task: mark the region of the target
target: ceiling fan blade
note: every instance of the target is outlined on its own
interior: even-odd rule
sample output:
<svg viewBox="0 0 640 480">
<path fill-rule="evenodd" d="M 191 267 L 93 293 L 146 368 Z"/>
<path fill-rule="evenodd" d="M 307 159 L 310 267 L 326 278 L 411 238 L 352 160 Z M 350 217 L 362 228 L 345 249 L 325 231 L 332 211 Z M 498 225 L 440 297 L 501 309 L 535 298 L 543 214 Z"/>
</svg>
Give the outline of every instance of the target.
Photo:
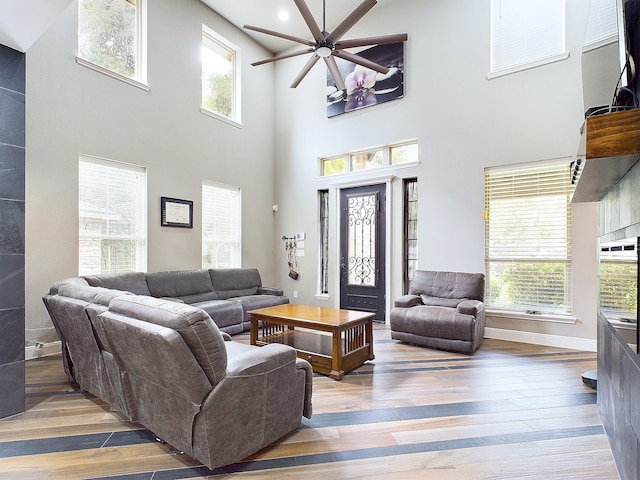
<svg viewBox="0 0 640 480">
<path fill-rule="evenodd" d="M 280 60 L 289 58 L 305 54 L 314 52 L 314 48 L 308 48 L 310 49 L 298 51 L 287 54 L 280 55 L 253 63 L 250 65 L 255 66 L 262 65 Z"/>
<path fill-rule="evenodd" d="M 293 0 L 302 16 L 315 40 L 318 42 L 324 42 L 324 36 L 313 16 L 310 10 L 304 0 Z"/>
<path fill-rule="evenodd" d="M 347 52 L 341 50 L 339 51 L 335 50 L 332 55 L 343 59 L 363 66 L 383 74 L 389 73 L 389 68 L 383 66 L 377 63 L 360 56 Z"/>
<path fill-rule="evenodd" d="M 338 67 L 334 57 L 330 56 L 324 58 L 325 63 L 331 74 L 338 90 L 345 90 L 346 86 L 345 85 Z"/>
<path fill-rule="evenodd" d="M 377 0 L 365 0 L 348 16 L 328 35 L 327 39 L 330 43 L 334 44 L 350 29 L 372 8 L 377 4 Z"/>
<path fill-rule="evenodd" d="M 243 28 L 254 31 L 274 36 L 284 39 L 310 46 L 314 46 L 314 43 L 306 39 L 286 34 L 274 31 L 259 27 L 248 25 L 244 25 Z"/>
<path fill-rule="evenodd" d="M 299 85 L 302 80 L 315 64 L 316 64 L 320 57 L 316 55 L 313 55 L 306 64 L 290 86 L 291 88 L 295 88 Z"/>
<path fill-rule="evenodd" d="M 335 49 L 341 49 L 375 45 L 398 43 L 407 41 L 409 35 L 405 34 L 398 34 L 386 35 L 371 37 L 347 40 L 340 41 L 335 44 Z"/>
</svg>

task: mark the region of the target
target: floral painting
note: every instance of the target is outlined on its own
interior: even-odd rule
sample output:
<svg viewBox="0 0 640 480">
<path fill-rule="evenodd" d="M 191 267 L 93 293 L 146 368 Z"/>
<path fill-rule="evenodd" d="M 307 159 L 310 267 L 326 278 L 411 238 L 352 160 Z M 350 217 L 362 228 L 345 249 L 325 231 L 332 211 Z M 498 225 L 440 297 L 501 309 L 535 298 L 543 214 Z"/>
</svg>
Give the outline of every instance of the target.
<svg viewBox="0 0 640 480">
<path fill-rule="evenodd" d="M 345 84 L 345 90 L 338 90 L 331 74 L 327 72 L 327 116 L 330 117 L 404 97 L 404 42 L 391 44 L 380 45 L 369 48 L 358 53 L 358 55 L 389 68 L 388 74 L 382 74 L 367 68 L 336 57 L 337 64 Z"/>
</svg>

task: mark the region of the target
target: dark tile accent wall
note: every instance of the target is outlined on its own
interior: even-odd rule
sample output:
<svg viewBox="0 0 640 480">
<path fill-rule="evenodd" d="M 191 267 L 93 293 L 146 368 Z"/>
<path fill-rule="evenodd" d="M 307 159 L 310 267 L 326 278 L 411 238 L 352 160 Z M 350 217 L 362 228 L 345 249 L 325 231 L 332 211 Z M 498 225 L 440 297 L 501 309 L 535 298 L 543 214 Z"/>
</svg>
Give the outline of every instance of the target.
<svg viewBox="0 0 640 480">
<path fill-rule="evenodd" d="M 25 236 L 25 55 L 0 44 L 0 283 L 2 287 L 0 291 L 0 418 L 23 412 L 25 408 L 25 355 L 24 264 Z"/>
<path fill-rule="evenodd" d="M 640 478 L 640 357 L 603 315 L 598 318 L 598 377 L 597 386 L 598 410 L 607 434 L 620 476 L 622 480 L 636 480 Z M 637 163 L 611 190 L 598 204 L 598 231 L 601 241 L 606 241 L 640 235 L 640 188 L 640 163 Z"/>
</svg>

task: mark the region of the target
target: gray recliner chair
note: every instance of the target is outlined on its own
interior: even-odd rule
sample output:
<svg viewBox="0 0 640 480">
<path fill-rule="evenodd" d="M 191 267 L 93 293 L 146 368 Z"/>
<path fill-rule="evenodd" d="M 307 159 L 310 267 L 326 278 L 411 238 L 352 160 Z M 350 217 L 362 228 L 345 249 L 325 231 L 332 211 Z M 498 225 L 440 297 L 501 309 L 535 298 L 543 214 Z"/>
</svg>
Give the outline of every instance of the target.
<svg viewBox="0 0 640 480">
<path fill-rule="evenodd" d="M 390 315 L 391 338 L 414 344 L 438 349 L 469 353 L 474 353 L 483 341 L 485 325 L 484 293 L 485 277 L 482 273 L 445 272 L 417 270 L 414 274 L 408 294 L 397 299 Z"/>
</svg>

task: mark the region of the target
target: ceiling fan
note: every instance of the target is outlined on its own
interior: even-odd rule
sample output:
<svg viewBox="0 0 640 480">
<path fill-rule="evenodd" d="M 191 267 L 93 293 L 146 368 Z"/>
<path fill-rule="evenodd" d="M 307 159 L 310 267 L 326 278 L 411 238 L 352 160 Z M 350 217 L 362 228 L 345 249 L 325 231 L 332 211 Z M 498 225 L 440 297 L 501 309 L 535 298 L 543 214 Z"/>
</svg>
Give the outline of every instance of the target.
<svg viewBox="0 0 640 480">
<path fill-rule="evenodd" d="M 339 90 L 345 90 L 345 85 L 334 57 L 346 60 L 384 74 L 388 73 L 388 68 L 359 55 L 344 51 L 344 49 L 376 45 L 404 42 L 408 39 L 408 34 L 396 34 L 346 40 L 340 40 L 370 9 L 377 4 L 377 0 L 365 0 L 355 9 L 331 32 L 326 32 L 326 0 L 323 0 L 323 29 L 321 30 L 304 0 L 293 0 L 313 36 L 314 41 L 250 25 L 243 25 L 246 29 L 274 36 L 305 45 L 306 49 L 273 57 L 268 59 L 252 63 L 255 66 L 310 53 L 313 54 L 291 85 L 291 88 L 296 88 L 321 57 L 323 59 L 333 78 Z"/>
</svg>

